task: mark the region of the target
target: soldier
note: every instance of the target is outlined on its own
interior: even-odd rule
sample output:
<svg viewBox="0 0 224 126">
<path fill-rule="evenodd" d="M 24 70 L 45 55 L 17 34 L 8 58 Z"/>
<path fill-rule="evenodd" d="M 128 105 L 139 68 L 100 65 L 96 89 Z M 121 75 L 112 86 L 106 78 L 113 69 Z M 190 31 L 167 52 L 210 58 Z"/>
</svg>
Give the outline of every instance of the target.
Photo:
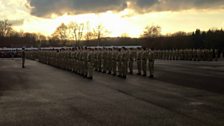
<svg viewBox="0 0 224 126">
<path fill-rule="evenodd" d="M 68 61 L 67 66 L 67 70 L 72 72 L 72 64 L 71 66 L 73 58 L 72 57 L 71 50 L 69 50 L 71 49 L 67 50 L 67 63 Z"/>
<path fill-rule="evenodd" d="M 211 48 L 209 51 L 209 56 L 208 60 L 211 61 L 213 60 L 213 50 Z"/>
<path fill-rule="evenodd" d="M 147 60 L 148 56 L 148 52 L 144 47 L 144 50 L 142 54 L 142 66 L 143 76 L 147 76 Z"/>
<path fill-rule="evenodd" d="M 201 60 L 204 61 L 205 61 L 206 57 L 206 50 L 205 49 L 201 49 Z"/>
<path fill-rule="evenodd" d="M 101 49 L 97 48 L 96 52 L 95 56 L 96 54 L 96 61 L 95 59 L 96 64 L 95 62 L 96 71 L 100 72 L 100 66 L 99 68 L 100 64 L 99 66 L 100 62 L 100 57 L 98 56 L 100 56 L 99 52 L 100 54 L 100 50 Z"/>
<path fill-rule="evenodd" d="M 193 59 L 193 49 L 189 49 L 189 60 L 192 61 Z"/>
<path fill-rule="evenodd" d="M 184 58 L 184 56 L 183 49 L 180 49 L 179 52 L 180 60 L 183 60 Z"/>
<path fill-rule="evenodd" d="M 178 60 L 179 56 L 178 57 L 179 53 L 179 50 L 178 49 L 174 49 L 174 60 Z"/>
<path fill-rule="evenodd" d="M 106 68 L 108 67 L 106 67 L 107 63 L 107 50 L 104 48 L 102 52 L 103 53 L 102 56 L 103 54 L 102 59 L 103 63 L 102 66 L 103 64 L 102 68 L 103 66 L 103 71 L 101 72 L 106 73 L 107 72 Z"/>
<path fill-rule="evenodd" d="M 79 49 L 77 47 L 75 50 L 74 58 L 75 57 L 74 61 L 74 65 L 73 66 L 74 72 L 78 74 L 78 60 L 79 56 L 78 58 L 79 54 L 78 56 L 79 52 Z"/>
<path fill-rule="evenodd" d="M 152 78 L 154 77 L 154 55 L 152 50 L 150 49 L 149 48 L 148 55 L 148 63 L 149 73 L 150 73 L 149 77 Z"/>
<path fill-rule="evenodd" d="M 98 71 L 101 72 L 102 72 L 102 68 L 103 58 L 102 53 L 102 49 L 100 49 L 98 53 Z"/>
<path fill-rule="evenodd" d="M 171 50 L 167 50 L 167 60 L 171 60 Z"/>
<path fill-rule="evenodd" d="M 58 50 L 55 50 L 54 55 L 53 61 L 52 61 L 54 65 L 54 67 L 57 67 L 58 61 Z"/>
<path fill-rule="evenodd" d="M 65 69 L 66 67 L 66 59 L 65 50 L 63 50 L 62 55 L 62 62 L 61 66 L 62 64 L 62 69 Z"/>
<path fill-rule="evenodd" d="M 122 64 L 121 68 L 122 70 L 121 69 L 122 73 L 121 77 L 126 79 L 127 74 L 127 70 L 128 58 L 126 50 L 126 48 L 123 48 L 122 53 L 121 51 L 122 58 L 122 62 L 121 66 Z"/>
<path fill-rule="evenodd" d="M 70 68 L 71 72 L 74 72 L 74 68 L 73 70 L 74 66 L 73 68 L 74 64 L 74 58 L 75 60 L 74 53 L 74 49 L 73 47 L 70 53 L 70 59 L 71 57 L 70 62 Z"/>
<path fill-rule="evenodd" d="M 108 49 L 108 56 L 107 61 L 108 67 L 107 65 L 108 69 L 107 67 L 108 73 L 108 74 L 112 74 L 112 49 L 110 49 L 112 48 Z"/>
<path fill-rule="evenodd" d="M 186 53 L 186 49 L 183 49 L 183 55 L 182 53 L 183 57 L 183 60 L 186 60 L 186 55 L 187 57 Z"/>
<path fill-rule="evenodd" d="M 218 49 L 214 49 L 214 53 L 215 57 L 214 56 L 216 62 L 217 60 L 218 62 Z"/>
<path fill-rule="evenodd" d="M 122 77 L 122 51 L 121 50 L 123 49 L 119 49 L 117 59 L 117 63 L 118 67 L 117 65 L 118 71 L 118 76 L 121 77 Z"/>
<path fill-rule="evenodd" d="M 137 63 L 138 73 L 136 74 L 141 75 L 142 65 L 142 49 L 140 48 L 138 48 L 137 57 Z"/>
<path fill-rule="evenodd" d="M 89 79 L 93 79 L 93 66 L 94 58 L 93 60 L 94 56 L 92 49 L 88 49 L 87 56 L 87 78 Z"/>
<path fill-rule="evenodd" d="M 196 61 L 201 61 L 202 59 L 202 50 L 201 49 L 197 49 L 197 56 L 198 60 Z"/>
<path fill-rule="evenodd" d="M 68 70 L 68 59 L 67 50 L 64 50 L 63 55 L 64 59 L 63 63 L 64 65 L 63 69 L 66 70 Z"/>
<path fill-rule="evenodd" d="M 25 48 L 22 48 L 22 68 L 25 68 Z"/>
<path fill-rule="evenodd" d="M 109 59 L 109 55 L 108 57 L 109 49 L 107 48 L 105 48 L 104 53 L 105 53 L 104 56 L 104 60 L 105 64 L 104 65 L 105 73 L 108 73 L 109 71 L 108 72 L 109 68 L 109 63 L 108 65 Z"/>
<path fill-rule="evenodd" d="M 77 72 L 80 76 L 82 73 L 82 67 L 81 69 L 82 66 L 82 62 L 81 64 L 82 60 L 82 50 L 83 49 L 79 48 L 77 56 Z"/>
<path fill-rule="evenodd" d="M 192 51 L 192 60 L 195 61 L 197 60 L 197 53 L 196 49 L 193 48 Z"/>
<path fill-rule="evenodd" d="M 133 66 L 136 56 L 136 51 L 134 49 L 130 49 L 129 52 L 130 57 L 129 58 L 129 73 L 132 74 L 133 74 Z"/>
<path fill-rule="evenodd" d="M 88 55 L 87 48 L 84 48 L 84 49 L 82 53 L 82 65 L 83 77 L 87 78 L 88 70 Z"/>
<path fill-rule="evenodd" d="M 70 53 L 67 49 L 65 52 L 65 66 L 66 64 L 65 70 L 69 70 L 69 66 L 70 58 L 70 54 L 68 53 Z"/>
<path fill-rule="evenodd" d="M 60 68 L 61 68 L 62 60 L 62 52 L 60 48 L 58 51 L 58 60 L 57 67 Z"/>
<path fill-rule="evenodd" d="M 117 72 L 117 66 L 118 58 L 117 49 L 113 49 L 112 54 L 112 71 L 114 76 L 116 76 Z"/>
<path fill-rule="evenodd" d="M 98 62 L 97 57 L 98 51 L 96 47 L 92 53 L 93 53 L 93 67 L 95 71 L 97 71 L 97 67 L 98 63 L 97 65 Z"/>
</svg>

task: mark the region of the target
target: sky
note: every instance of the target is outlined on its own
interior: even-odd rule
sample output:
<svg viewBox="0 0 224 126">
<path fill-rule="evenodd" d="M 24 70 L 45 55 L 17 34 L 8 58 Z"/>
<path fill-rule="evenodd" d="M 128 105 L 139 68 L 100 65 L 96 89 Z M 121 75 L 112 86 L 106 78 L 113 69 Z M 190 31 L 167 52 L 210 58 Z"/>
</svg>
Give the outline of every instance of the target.
<svg viewBox="0 0 224 126">
<path fill-rule="evenodd" d="M 195 31 L 195 29 L 207 30 L 217 28 L 224 28 L 224 0 L 0 0 L 0 20 L 8 19 L 13 24 L 13 28 L 18 31 L 39 33 L 50 36 L 61 23 L 67 24 L 70 22 L 84 23 L 88 22 L 93 27 L 101 24 L 109 31 L 107 36 L 113 37 L 117 37 L 125 34 L 131 37 L 139 37 L 143 32 L 145 27 L 155 25 L 161 26 L 163 35 L 180 31 L 189 32 Z"/>
</svg>

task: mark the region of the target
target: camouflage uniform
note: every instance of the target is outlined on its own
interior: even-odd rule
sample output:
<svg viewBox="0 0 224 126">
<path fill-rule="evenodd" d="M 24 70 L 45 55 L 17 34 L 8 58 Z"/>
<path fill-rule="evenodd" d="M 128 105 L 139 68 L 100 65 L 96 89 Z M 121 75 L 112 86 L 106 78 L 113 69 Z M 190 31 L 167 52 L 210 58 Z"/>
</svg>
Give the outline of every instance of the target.
<svg viewBox="0 0 224 126">
<path fill-rule="evenodd" d="M 127 70 L 128 58 L 126 50 L 123 50 L 121 54 L 122 56 L 122 62 L 121 66 L 122 65 L 121 67 L 122 71 L 121 69 L 122 72 L 121 78 L 122 76 L 122 78 L 126 78 L 127 74 Z"/>
<path fill-rule="evenodd" d="M 130 50 L 129 53 L 130 53 L 129 62 L 129 73 L 132 74 L 133 74 L 133 67 L 136 56 L 136 51 L 134 50 Z"/>
<path fill-rule="evenodd" d="M 112 51 L 113 50 L 109 49 L 107 55 L 108 53 L 107 58 L 107 62 L 108 66 L 107 64 L 108 69 L 107 67 L 108 73 L 109 74 L 113 73 L 112 72 Z"/>
<path fill-rule="evenodd" d="M 103 55 L 102 59 L 103 63 L 102 65 L 103 69 L 102 72 L 105 73 L 107 72 L 107 52 L 105 48 L 103 51 Z"/>
<path fill-rule="evenodd" d="M 22 54 L 22 68 L 25 68 L 25 57 L 26 59 L 25 53 L 25 49 L 23 47 Z"/>
<path fill-rule="evenodd" d="M 148 55 L 148 51 L 146 50 L 144 50 L 142 54 L 142 66 L 143 76 L 147 76 L 147 63 Z"/>
<path fill-rule="evenodd" d="M 121 77 L 122 75 L 122 55 L 121 50 L 120 48 L 118 54 L 117 58 L 118 72 L 118 76 Z"/>
<path fill-rule="evenodd" d="M 115 48 L 112 52 L 112 69 L 113 75 L 116 75 L 117 73 L 117 68 L 118 56 L 117 51 Z"/>
<path fill-rule="evenodd" d="M 142 51 L 143 50 L 139 49 L 137 55 L 137 63 L 138 73 L 136 74 L 141 75 L 142 65 Z"/>
<path fill-rule="evenodd" d="M 87 56 L 87 78 L 89 79 L 93 79 L 93 63 L 94 59 L 93 61 L 94 55 L 92 52 L 93 51 L 88 51 Z"/>
<path fill-rule="evenodd" d="M 148 62 L 149 60 L 148 65 L 150 76 L 148 77 L 153 78 L 154 76 L 154 56 L 153 51 L 149 50 L 148 55 Z"/>
<path fill-rule="evenodd" d="M 103 58 L 101 50 L 98 52 L 98 71 L 101 72 L 102 72 L 102 64 Z"/>
</svg>

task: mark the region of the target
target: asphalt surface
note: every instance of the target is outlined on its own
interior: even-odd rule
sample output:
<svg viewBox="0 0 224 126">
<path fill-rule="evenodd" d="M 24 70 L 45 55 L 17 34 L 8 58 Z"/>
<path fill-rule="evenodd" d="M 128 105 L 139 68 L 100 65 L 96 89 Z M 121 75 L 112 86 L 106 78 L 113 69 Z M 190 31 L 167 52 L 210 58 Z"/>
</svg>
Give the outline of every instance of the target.
<svg viewBox="0 0 224 126">
<path fill-rule="evenodd" d="M 153 79 L 130 74 L 126 80 L 106 74 L 98 73 L 94 73 L 94 80 L 87 80 L 73 73 L 55 68 L 35 61 L 27 60 L 25 69 L 21 68 L 21 59 L 0 59 L 0 126 L 224 126 L 224 61 L 214 62 L 200 62 L 178 61 L 156 61 L 155 76 L 157 76 Z"/>
</svg>

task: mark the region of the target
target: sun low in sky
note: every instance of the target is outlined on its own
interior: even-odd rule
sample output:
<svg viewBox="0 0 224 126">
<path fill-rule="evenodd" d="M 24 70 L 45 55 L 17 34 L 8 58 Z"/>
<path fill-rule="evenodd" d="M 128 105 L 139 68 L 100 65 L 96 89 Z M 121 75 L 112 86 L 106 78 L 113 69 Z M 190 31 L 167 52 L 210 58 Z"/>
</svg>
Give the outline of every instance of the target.
<svg viewBox="0 0 224 126">
<path fill-rule="evenodd" d="M 224 0 L 0 0 L 0 20 L 8 19 L 12 23 L 14 28 L 18 31 L 41 33 L 49 37 L 61 23 L 77 22 L 79 23 L 88 22 L 92 27 L 101 24 L 109 31 L 109 37 L 117 37 L 125 34 L 131 37 L 139 37 L 143 32 L 144 28 L 148 25 L 156 25 L 161 26 L 163 35 L 180 31 L 191 32 L 198 28 L 202 30 L 207 30 L 213 28 L 224 28 Z"/>
</svg>

